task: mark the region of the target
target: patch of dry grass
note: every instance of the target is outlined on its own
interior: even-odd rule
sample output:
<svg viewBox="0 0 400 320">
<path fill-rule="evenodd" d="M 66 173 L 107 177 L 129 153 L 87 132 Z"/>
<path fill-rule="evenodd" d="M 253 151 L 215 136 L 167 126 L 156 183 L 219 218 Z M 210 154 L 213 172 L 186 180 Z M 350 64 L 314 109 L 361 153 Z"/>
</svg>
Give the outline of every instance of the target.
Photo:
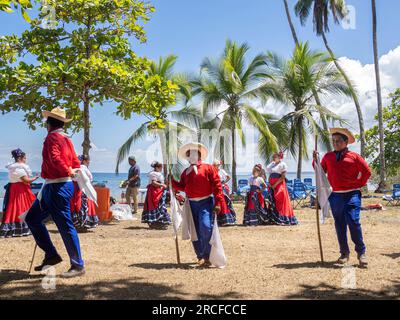
<svg viewBox="0 0 400 320">
<path fill-rule="evenodd" d="M 229 265 L 224 269 L 199 270 L 192 267 L 195 258 L 190 242 L 180 242 L 182 264 L 179 268 L 176 263 L 175 248 L 171 229 L 166 231 L 150 230 L 138 221 L 116 222 L 101 225 L 92 232 L 79 234 L 87 272 L 84 277 L 72 279 L 56 279 L 56 290 L 45 290 L 41 287 L 43 276 L 33 273 L 30 277 L 27 273 L 34 245 L 33 238 L 0 239 L 0 299 L 175 299 L 319 299 L 341 299 L 398 298 L 400 293 L 400 239 L 399 235 L 400 219 L 400 208 L 390 208 L 384 211 L 362 213 L 362 222 L 370 265 L 368 269 L 352 268 L 356 276 L 356 289 L 342 289 L 342 279 L 348 270 L 335 265 L 338 254 L 337 242 L 332 220 L 321 227 L 326 264 L 320 265 L 314 210 L 306 209 L 295 210 L 301 225 L 293 227 L 268 226 L 252 227 L 235 226 L 220 229 Z M 49 224 L 52 239 L 65 261 L 56 267 L 58 273 L 69 268 L 68 257 L 54 224 Z M 241 223 L 244 205 L 235 204 Z M 39 249 L 35 262 L 39 264 L 43 256 Z M 351 266 L 357 264 L 355 252 L 351 257 Z M 363 203 L 373 203 L 380 199 L 371 199 Z"/>
</svg>

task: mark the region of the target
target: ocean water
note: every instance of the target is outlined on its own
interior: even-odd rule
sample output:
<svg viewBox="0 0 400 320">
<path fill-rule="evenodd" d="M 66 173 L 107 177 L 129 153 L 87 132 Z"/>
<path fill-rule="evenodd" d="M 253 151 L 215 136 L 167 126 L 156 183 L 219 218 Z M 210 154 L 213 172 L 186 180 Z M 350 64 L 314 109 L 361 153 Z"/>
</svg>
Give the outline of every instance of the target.
<svg viewBox="0 0 400 320">
<path fill-rule="evenodd" d="M 93 173 L 94 181 L 95 182 L 105 183 L 108 188 L 110 188 L 111 195 L 119 200 L 122 191 L 125 191 L 119 187 L 120 183 L 126 179 L 127 179 L 128 173 L 121 173 L 117 175 L 114 173 Z M 8 174 L 5 172 L 0 172 L 0 198 L 4 196 L 4 187 L 8 182 Z M 141 173 L 141 184 L 140 188 L 146 188 L 148 181 L 148 173 Z M 304 172 L 302 175 L 302 179 L 307 178 L 313 178 L 314 182 L 314 172 Z M 238 174 L 238 179 L 247 179 L 251 177 L 251 173 L 247 174 Z M 291 172 L 286 175 L 289 180 L 296 178 L 296 173 Z M 35 182 L 44 182 L 40 179 Z"/>
</svg>

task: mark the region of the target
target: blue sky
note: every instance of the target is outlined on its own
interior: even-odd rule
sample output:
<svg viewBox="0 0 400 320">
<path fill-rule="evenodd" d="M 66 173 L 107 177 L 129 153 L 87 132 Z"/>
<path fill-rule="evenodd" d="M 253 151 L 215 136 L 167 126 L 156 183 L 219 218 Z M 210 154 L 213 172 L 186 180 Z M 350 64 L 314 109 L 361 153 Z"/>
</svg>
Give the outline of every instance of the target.
<svg viewBox="0 0 400 320">
<path fill-rule="evenodd" d="M 193 72 L 197 70 L 202 59 L 207 56 L 218 56 L 221 52 L 227 37 L 239 42 L 246 42 L 251 46 L 250 57 L 262 51 L 271 50 L 283 55 L 289 55 L 293 48 L 293 42 L 281 0 L 153 0 L 156 11 L 145 27 L 148 37 L 148 43 L 142 44 L 132 41 L 134 49 L 138 54 L 154 59 L 162 55 L 173 53 L 179 57 L 176 67 L 177 71 Z M 93 171 L 111 172 L 115 165 L 115 153 L 118 148 L 144 118 L 138 117 L 125 121 L 114 115 L 115 110 L 112 104 L 92 109 L 91 114 L 93 124 L 92 133 L 92 142 L 98 147 L 93 154 Z M 372 31 L 370 0 L 348 0 L 347 3 L 355 8 L 356 16 L 356 29 L 346 30 L 339 26 L 332 26 L 328 38 L 337 56 L 345 57 L 362 66 L 373 63 L 371 29 Z M 37 171 L 40 164 L 40 151 L 45 132 L 40 129 L 34 132 L 29 130 L 22 120 L 22 114 L 14 113 L 0 116 L 0 167 L 4 167 L 9 158 L 9 151 L 16 146 L 25 149 L 31 155 L 31 166 Z M 380 56 L 385 54 L 399 46 L 399 39 L 396 35 L 399 28 L 396 12 L 400 12 L 400 0 L 378 0 L 379 42 Z M 18 13 L 12 14 L 0 13 L 0 34 L 19 34 L 28 26 Z M 313 34 L 311 18 L 303 28 L 293 13 L 293 18 L 299 37 L 303 41 L 307 40 L 314 49 L 323 49 L 323 42 Z M 83 136 L 78 134 L 73 137 L 77 151 L 81 151 L 80 144 Z M 133 151 L 146 149 L 151 141 L 144 141 L 136 146 Z M 289 4 L 292 8 L 295 1 L 289 0 Z"/>
</svg>

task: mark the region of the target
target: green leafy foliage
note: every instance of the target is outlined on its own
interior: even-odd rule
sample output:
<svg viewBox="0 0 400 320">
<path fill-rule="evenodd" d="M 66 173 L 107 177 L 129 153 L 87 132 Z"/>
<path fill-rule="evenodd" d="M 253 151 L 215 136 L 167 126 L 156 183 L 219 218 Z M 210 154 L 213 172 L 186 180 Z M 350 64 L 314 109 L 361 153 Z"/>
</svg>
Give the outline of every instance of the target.
<svg viewBox="0 0 400 320">
<path fill-rule="evenodd" d="M 385 154 L 386 173 L 388 177 L 392 177 L 398 175 L 400 170 L 400 89 L 398 89 L 389 96 L 392 98 L 391 104 L 383 109 Z M 379 129 L 377 125 L 366 131 L 366 138 L 367 142 L 366 149 L 366 154 L 372 168 L 375 172 L 379 172 L 380 168 L 379 153 Z M 378 120 L 378 115 L 376 115 L 374 119 Z"/>
<path fill-rule="evenodd" d="M 151 62 L 145 58 L 138 57 L 131 48 L 129 40 L 131 36 L 141 43 L 147 40 L 142 24 L 149 20 L 149 14 L 155 10 L 151 5 L 142 1 L 132 0 L 47 0 L 47 8 L 54 8 L 54 20 L 51 28 L 43 28 L 42 22 L 48 15 L 47 10 L 42 10 L 37 19 L 32 20 L 29 30 L 23 32 L 22 36 L 4 36 L 0 38 L 0 108 L 2 112 L 21 111 L 25 112 L 25 120 L 32 129 L 42 122 L 41 111 L 59 106 L 65 108 L 69 117 L 73 119 L 71 126 L 73 131 L 85 130 L 86 152 L 90 148 L 88 133 L 90 125 L 89 118 L 89 107 L 113 101 L 117 103 L 117 113 L 126 120 L 134 114 L 147 114 L 155 119 L 151 126 L 163 127 L 160 117 L 163 106 L 174 104 L 177 87 L 172 81 L 150 72 Z M 25 60 L 26 56 L 34 57 L 36 62 L 32 64 Z"/>
</svg>

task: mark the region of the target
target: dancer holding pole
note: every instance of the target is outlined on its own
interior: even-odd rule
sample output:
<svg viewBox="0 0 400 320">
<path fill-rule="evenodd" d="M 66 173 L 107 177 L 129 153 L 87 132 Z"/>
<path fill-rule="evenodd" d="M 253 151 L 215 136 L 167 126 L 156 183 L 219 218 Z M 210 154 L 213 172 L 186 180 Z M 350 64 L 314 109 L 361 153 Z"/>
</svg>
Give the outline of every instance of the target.
<svg viewBox="0 0 400 320">
<path fill-rule="evenodd" d="M 366 247 L 364 243 L 360 220 L 361 200 L 361 188 L 365 186 L 371 174 L 371 170 L 365 160 L 358 154 L 348 150 L 348 145 L 354 143 L 355 139 L 353 135 L 348 129 L 340 128 L 333 128 L 329 130 L 331 132 L 334 151 L 326 153 L 320 162 L 323 169 L 327 174 L 328 181 L 332 187 L 333 191 L 329 198 L 329 201 L 335 222 L 335 226 L 341 254 L 337 262 L 344 265 L 349 261 L 350 251 L 347 240 L 347 228 L 349 228 L 352 241 L 354 242 L 360 266 L 365 268 L 368 264 L 366 256 Z M 314 161 L 318 160 L 318 151 L 314 150 Z"/>
<path fill-rule="evenodd" d="M 186 239 L 191 239 L 198 259 L 198 266 L 203 267 L 207 267 L 211 266 L 210 260 L 211 247 L 210 240 L 212 235 L 214 220 L 213 213 L 218 214 L 221 209 L 221 204 L 224 199 L 222 189 L 220 178 L 216 169 L 212 165 L 202 162 L 206 158 L 208 153 L 207 149 L 202 143 L 190 143 L 181 147 L 178 152 L 178 156 L 182 159 L 189 161 L 190 166 L 182 172 L 179 182 L 174 180 L 170 175 L 173 189 L 185 192 L 187 199 L 185 205 L 184 219 L 182 228 L 186 228 L 191 235 Z"/>
</svg>

